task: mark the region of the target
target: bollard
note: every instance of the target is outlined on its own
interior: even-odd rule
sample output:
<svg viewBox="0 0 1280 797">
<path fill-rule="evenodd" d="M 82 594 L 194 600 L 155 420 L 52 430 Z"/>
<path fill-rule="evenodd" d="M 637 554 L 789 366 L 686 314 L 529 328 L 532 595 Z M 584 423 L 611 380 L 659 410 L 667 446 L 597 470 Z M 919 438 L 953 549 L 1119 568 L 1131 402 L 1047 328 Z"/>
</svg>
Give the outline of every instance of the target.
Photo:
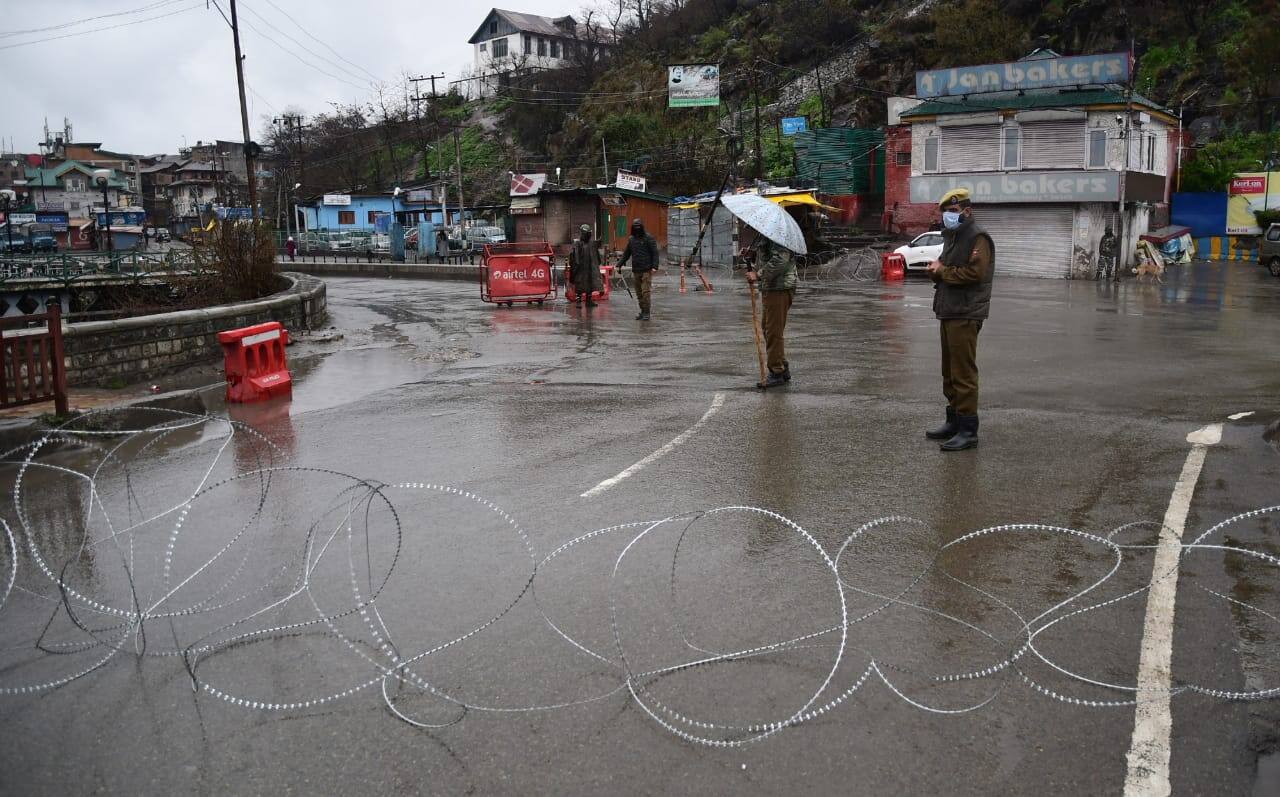
<svg viewBox="0 0 1280 797">
<path fill-rule="evenodd" d="M 267 400 L 274 397 L 291 395 L 291 378 L 286 366 L 285 348 L 289 336 L 279 322 L 269 322 L 244 328 L 219 332 L 217 338 L 223 350 L 227 401 L 237 403 Z"/>
</svg>

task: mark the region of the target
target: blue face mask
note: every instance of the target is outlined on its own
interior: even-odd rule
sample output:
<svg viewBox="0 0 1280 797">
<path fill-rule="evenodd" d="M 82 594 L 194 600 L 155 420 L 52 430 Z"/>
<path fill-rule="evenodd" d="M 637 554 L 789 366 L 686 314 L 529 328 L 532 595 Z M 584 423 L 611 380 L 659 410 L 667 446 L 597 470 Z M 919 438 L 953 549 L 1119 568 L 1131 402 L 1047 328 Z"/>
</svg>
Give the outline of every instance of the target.
<svg viewBox="0 0 1280 797">
<path fill-rule="evenodd" d="M 960 226 L 962 217 L 961 212 L 947 211 L 942 214 L 942 219 L 944 226 L 948 229 L 954 229 Z"/>
</svg>

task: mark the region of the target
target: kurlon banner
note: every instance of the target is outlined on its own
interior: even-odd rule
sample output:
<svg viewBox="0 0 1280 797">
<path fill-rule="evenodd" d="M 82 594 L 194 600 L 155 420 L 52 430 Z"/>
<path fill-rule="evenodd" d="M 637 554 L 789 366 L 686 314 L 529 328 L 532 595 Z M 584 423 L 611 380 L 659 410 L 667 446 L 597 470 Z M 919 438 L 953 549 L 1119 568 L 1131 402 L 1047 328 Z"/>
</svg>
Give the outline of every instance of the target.
<svg viewBox="0 0 1280 797">
<path fill-rule="evenodd" d="M 965 188 L 970 190 L 973 203 L 1111 202 L 1119 200 L 1119 173 L 1112 171 L 1056 171 L 1052 172 L 1024 172 L 993 174 L 964 174 L 912 177 L 909 182 L 911 203 L 937 203 L 946 192 L 956 188 Z"/>
<path fill-rule="evenodd" d="M 965 95 L 969 94 L 1086 85 L 1127 84 L 1131 67 L 1129 54 L 1118 53 L 1038 59 L 1008 63 L 916 71 L 916 97 L 923 98 Z"/>
<path fill-rule="evenodd" d="M 1260 173 L 1238 173 L 1228 186 L 1226 229 L 1228 235 L 1259 235 L 1263 231 L 1255 216 L 1255 211 L 1268 210 L 1280 210 L 1280 172 Z"/>
</svg>

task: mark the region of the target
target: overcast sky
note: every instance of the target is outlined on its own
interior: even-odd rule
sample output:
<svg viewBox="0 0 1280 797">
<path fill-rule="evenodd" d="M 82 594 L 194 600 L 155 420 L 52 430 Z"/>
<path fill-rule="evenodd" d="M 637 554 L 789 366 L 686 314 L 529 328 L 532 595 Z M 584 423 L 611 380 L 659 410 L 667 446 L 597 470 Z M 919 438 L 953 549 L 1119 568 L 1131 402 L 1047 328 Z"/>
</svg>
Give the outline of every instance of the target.
<svg viewBox="0 0 1280 797">
<path fill-rule="evenodd" d="M 176 0 L 0 0 L 4 23 L 0 36 L 0 132 L 6 152 L 12 139 L 17 152 L 37 152 L 46 116 L 51 130 L 61 130 L 63 117 L 70 119 L 75 140 L 101 142 L 106 149 L 140 154 L 173 153 L 186 141 L 242 138 L 231 30 L 210 0 Z M 466 41 L 481 23 L 491 6 L 453 0 L 382 0 L 358 2 L 331 0 L 237 0 L 252 132 L 259 139 L 262 121 L 296 105 L 309 114 L 330 110 L 329 103 L 369 99 L 374 76 L 394 86 L 404 72 L 448 75 L 444 82 L 458 79 L 472 62 L 472 48 Z M 511 0 L 500 7 L 549 16 L 576 15 L 590 0 Z M 229 16 L 227 0 L 216 1 Z"/>
</svg>

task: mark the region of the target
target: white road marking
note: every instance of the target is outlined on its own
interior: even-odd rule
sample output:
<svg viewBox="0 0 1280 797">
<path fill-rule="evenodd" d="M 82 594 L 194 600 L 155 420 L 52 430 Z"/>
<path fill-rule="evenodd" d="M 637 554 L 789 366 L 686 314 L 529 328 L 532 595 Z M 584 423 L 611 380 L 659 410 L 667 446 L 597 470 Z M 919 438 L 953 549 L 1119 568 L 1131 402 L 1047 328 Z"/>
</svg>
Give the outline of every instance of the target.
<svg viewBox="0 0 1280 797">
<path fill-rule="evenodd" d="M 1253 411 L 1248 411 L 1246 412 L 1241 412 L 1230 415 L 1228 417 L 1229 420 L 1239 420 L 1253 415 L 1256 413 Z"/>
<path fill-rule="evenodd" d="M 603 481 L 594 487 L 580 495 L 583 499 L 593 497 L 607 490 L 661 458 L 685 442 L 691 437 L 713 416 L 718 412 L 725 402 L 725 394 L 716 392 L 710 407 L 696 423 L 660 448 L 616 475 Z"/>
<path fill-rule="evenodd" d="M 1170 500 L 1156 548 L 1141 646 L 1137 687 L 1134 734 L 1128 754 L 1124 797 L 1148 797 L 1170 794 L 1169 766 L 1172 723 L 1170 702 L 1172 650 L 1177 581 L 1181 550 L 1181 541 L 1192 499 L 1209 447 L 1221 441 L 1223 424 L 1211 424 L 1187 435 L 1187 440 L 1192 446 Z"/>
</svg>

